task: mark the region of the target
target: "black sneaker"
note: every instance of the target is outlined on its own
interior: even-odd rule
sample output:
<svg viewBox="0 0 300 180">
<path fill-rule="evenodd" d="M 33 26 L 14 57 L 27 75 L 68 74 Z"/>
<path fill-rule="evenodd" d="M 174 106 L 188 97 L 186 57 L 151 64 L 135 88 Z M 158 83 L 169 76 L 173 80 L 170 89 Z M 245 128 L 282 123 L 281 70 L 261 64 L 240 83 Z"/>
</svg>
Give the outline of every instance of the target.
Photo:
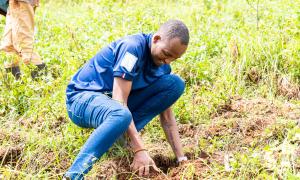
<svg viewBox="0 0 300 180">
<path fill-rule="evenodd" d="M 43 75 L 47 75 L 47 67 L 45 63 L 41 63 L 43 64 L 36 65 L 36 67 L 31 71 L 31 75 L 32 79 L 35 79 Z"/>
<path fill-rule="evenodd" d="M 5 68 L 6 72 L 8 73 L 12 73 L 16 80 L 19 80 L 21 76 L 20 67 L 18 66 L 14 66 L 16 67 Z"/>
</svg>

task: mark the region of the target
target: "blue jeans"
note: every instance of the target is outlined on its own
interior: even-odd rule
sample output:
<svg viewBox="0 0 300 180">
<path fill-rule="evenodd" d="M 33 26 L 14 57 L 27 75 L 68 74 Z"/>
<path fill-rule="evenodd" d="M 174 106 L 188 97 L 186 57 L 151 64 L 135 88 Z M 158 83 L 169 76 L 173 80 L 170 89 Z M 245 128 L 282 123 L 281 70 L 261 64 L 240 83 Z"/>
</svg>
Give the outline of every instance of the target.
<svg viewBox="0 0 300 180">
<path fill-rule="evenodd" d="M 72 165 L 66 173 L 65 176 L 74 179 L 83 179 L 84 174 L 88 173 L 92 166 L 113 144 L 127 129 L 132 119 L 133 119 L 138 132 L 156 116 L 168 108 L 180 97 L 184 90 L 185 85 L 183 80 L 176 75 L 172 74 L 170 75 L 165 75 L 161 77 L 149 86 L 140 90 L 132 91 L 128 97 L 127 108 L 122 105 L 108 96 L 99 92 L 83 91 L 75 95 L 72 102 L 67 103 L 67 108 L 70 119 L 78 126 L 86 128 L 93 128 L 95 129 L 86 142 L 77 156 Z"/>
</svg>

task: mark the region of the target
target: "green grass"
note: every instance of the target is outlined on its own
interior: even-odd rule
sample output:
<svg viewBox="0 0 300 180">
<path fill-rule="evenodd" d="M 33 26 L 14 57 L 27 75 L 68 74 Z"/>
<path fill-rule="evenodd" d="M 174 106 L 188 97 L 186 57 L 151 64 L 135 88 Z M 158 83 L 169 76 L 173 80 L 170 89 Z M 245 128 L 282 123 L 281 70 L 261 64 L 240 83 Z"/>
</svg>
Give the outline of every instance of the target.
<svg viewBox="0 0 300 180">
<path fill-rule="evenodd" d="M 292 83 L 299 86 L 300 74 L 300 0 L 287 0 L 259 1 L 257 18 L 257 1 L 236 0 L 228 1 L 191 0 L 139 1 L 135 0 L 129 1 L 67 1 L 52 1 L 42 1 L 36 13 L 36 20 L 37 30 L 35 48 L 40 54 L 48 65 L 49 73 L 45 80 L 37 81 L 31 80 L 28 67 L 22 66 L 24 76 L 21 81 L 15 81 L 11 76 L 6 77 L 4 68 L 0 68 L 0 128 L 7 137 L 0 147 L 14 146 L 18 144 L 24 145 L 24 150 L 15 165 L 0 166 L 0 172 L 6 179 L 25 178 L 41 179 L 48 178 L 57 179 L 70 165 L 91 131 L 79 128 L 67 119 L 65 104 L 65 88 L 72 75 L 88 60 L 92 57 L 103 47 L 114 40 L 126 35 L 142 32 L 155 32 L 159 25 L 169 19 L 173 18 L 180 19 L 186 23 L 190 30 L 191 41 L 188 50 L 184 56 L 172 65 L 174 72 L 180 75 L 185 79 L 187 87 L 184 96 L 175 104 L 174 109 L 179 123 L 190 123 L 196 125 L 210 125 L 211 114 L 216 112 L 219 105 L 227 102 L 230 97 L 238 95 L 244 97 L 264 97 L 271 100 L 275 99 L 281 102 L 289 101 L 294 104 L 299 105 L 297 98 L 291 100 L 279 94 L 277 82 L 280 77 L 289 77 Z M 285 134 L 275 128 L 268 131 L 276 134 L 270 143 L 266 143 L 257 148 L 234 152 L 233 171 L 228 173 L 217 173 L 224 171 L 224 167 L 217 166 L 205 177 L 243 179 L 258 178 L 265 179 L 274 178 L 293 179 L 299 174 L 299 170 L 290 164 L 300 163 L 293 159 L 291 152 L 284 153 L 291 163 L 286 167 L 280 160 L 271 166 L 271 170 L 266 169 L 263 148 L 268 147 L 266 152 L 283 146 L 281 152 L 286 151 L 285 147 L 296 148 L 298 141 L 292 139 L 299 137 L 299 128 L 292 126 L 279 126 Z M 150 124 L 146 129 L 145 139 L 155 145 L 153 138 L 163 140 L 164 136 L 156 120 Z M 231 137 L 224 136 L 207 142 L 209 147 L 203 146 L 204 150 L 212 151 L 221 150 Z M 255 81 L 248 78 L 249 73 L 253 68 L 259 80 Z M 0 17 L 0 30 L 2 34 L 6 18 Z M 9 136 L 13 134 L 19 134 L 21 142 L 16 142 Z M 186 177 L 195 170 L 191 167 L 181 175 Z M 7 56 L 0 52 L 0 63 L 3 64 Z M 127 153 L 117 149 L 116 156 L 121 156 Z M 102 161 L 113 157 L 105 155 Z M 238 53 L 234 54 L 235 47 L 239 48 Z M 101 166 L 102 160 L 96 166 Z"/>
</svg>

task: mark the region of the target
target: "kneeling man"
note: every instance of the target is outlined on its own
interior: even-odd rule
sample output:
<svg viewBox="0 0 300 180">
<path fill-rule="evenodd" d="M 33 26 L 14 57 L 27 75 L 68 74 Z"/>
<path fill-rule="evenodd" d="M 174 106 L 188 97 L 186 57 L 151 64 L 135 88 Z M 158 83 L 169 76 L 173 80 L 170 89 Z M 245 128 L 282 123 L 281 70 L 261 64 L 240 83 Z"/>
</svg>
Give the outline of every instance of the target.
<svg viewBox="0 0 300 180">
<path fill-rule="evenodd" d="M 161 26 L 157 32 L 153 34 L 139 34 L 128 36 L 116 41 L 105 47 L 80 69 L 72 78 L 67 88 L 67 108 L 70 119 L 77 125 L 81 127 L 95 129 L 84 145 L 71 166 L 64 176 L 73 179 L 83 179 L 83 177 L 92 167 L 96 160 L 100 158 L 125 131 L 130 140 L 130 145 L 134 153 L 134 158 L 131 166 L 134 171 L 138 171 L 140 176 L 149 174 L 149 167 L 157 168 L 154 162 L 145 148 L 141 138 L 138 133 L 148 123 L 156 116 L 160 114 L 160 120 L 165 133 L 178 161 L 186 160 L 180 140 L 175 118 L 171 108 L 172 104 L 180 97 L 184 90 L 185 86 L 184 82 L 179 76 L 172 74 L 170 64 L 183 55 L 187 48 L 189 41 L 189 33 L 188 29 L 184 23 L 178 20 L 169 20 Z"/>
</svg>

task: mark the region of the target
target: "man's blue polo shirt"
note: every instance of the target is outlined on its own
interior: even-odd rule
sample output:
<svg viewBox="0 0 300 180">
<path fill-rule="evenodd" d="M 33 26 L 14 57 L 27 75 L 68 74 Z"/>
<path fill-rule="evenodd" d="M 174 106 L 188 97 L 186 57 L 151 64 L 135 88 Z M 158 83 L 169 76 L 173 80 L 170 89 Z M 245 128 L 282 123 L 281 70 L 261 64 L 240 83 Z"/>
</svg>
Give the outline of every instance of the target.
<svg viewBox="0 0 300 180">
<path fill-rule="evenodd" d="M 111 92 L 113 87 L 113 81 L 114 77 L 118 77 L 132 81 L 132 90 L 138 90 L 147 87 L 161 76 L 172 73 L 170 65 L 165 64 L 158 67 L 153 62 L 151 55 L 151 44 L 152 34 L 139 34 L 128 36 L 118 40 L 105 47 L 84 65 L 72 78 L 66 90 L 67 96 L 67 101 L 71 101 L 72 97 L 79 92 L 82 91 Z"/>
</svg>

